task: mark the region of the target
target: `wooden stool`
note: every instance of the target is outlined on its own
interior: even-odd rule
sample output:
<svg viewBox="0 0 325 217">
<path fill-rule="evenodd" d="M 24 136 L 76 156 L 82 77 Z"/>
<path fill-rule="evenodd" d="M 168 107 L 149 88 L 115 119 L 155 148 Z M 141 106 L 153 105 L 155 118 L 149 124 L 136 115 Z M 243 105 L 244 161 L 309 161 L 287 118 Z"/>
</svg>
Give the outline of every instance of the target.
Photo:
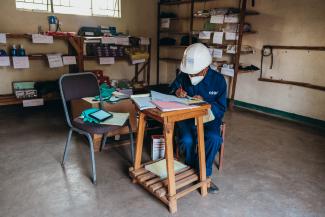
<svg viewBox="0 0 325 217">
<path fill-rule="evenodd" d="M 178 199 L 199 188 L 201 189 L 201 196 L 207 196 L 207 187 L 210 183 L 210 179 L 206 179 L 206 167 L 205 154 L 204 139 L 203 116 L 207 114 L 211 105 L 207 104 L 192 109 L 164 112 L 157 109 L 148 109 L 141 111 L 138 110 L 139 114 L 138 130 L 137 137 L 134 166 L 129 169 L 133 182 L 142 185 L 147 190 L 168 206 L 171 213 L 175 213 L 177 210 L 177 199 Z M 173 138 L 174 124 L 178 121 L 187 120 L 185 119 L 195 118 L 197 122 L 198 140 L 198 151 L 200 172 L 199 173 L 199 177 L 194 170 L 188 167 L 180 171 L 175 174 L 174 167 Z M 152 118 L 162 123 L 164 127 L 165 145 L 165 154 L 167 170 L 167 178 L 163 179 L 145 169 L 141 162 L 143 143 L 146 121 L 146 117 Z"/>
</svg>

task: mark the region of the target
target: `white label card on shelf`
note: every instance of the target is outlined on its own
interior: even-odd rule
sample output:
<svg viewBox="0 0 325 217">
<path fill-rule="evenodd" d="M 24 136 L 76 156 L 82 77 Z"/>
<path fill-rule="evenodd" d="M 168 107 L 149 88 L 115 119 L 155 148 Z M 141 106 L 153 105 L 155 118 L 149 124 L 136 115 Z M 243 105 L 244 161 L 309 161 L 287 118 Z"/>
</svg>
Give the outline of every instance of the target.
<svg viewBox="0 0 325 217">
<path fill-rule="evenodd" d="M 65 65 L 72 65 L 76 64 L 76 57 L 74 56 L 63 56 L 62 58 L 64 66 Z"/>
<path fill-rule="evenodd" d="M 230 15 L 225 15 L 225 17 L 224 22 L 227 23 L 238 23 L 239 21 L 239 19 L 238 14 L 228 14 Z"/>
<path fill-rule="evenodd" d="M 18 57 L 14 56 L 16 57 L 12 57 L 13 61 L 13 65 L 15 69 L 23 69 L 28 68 L 30 67 L 29 62 L 29 60 L 27 56 L 22 57 Z"/>
<path fill-rule="evenodd" d="M 170 28 L 170 18 L 162 18 L 161 21 L 161 28 L 168 28 L 166 29 Z"/>
<path fill-rule="evenodd" d="M 132 60 L 132 64 L 136 64 L 143 63 L 147 60 L 145 59 L 139 59 L 137 60 Z"/>
<path fill-rule="evenodd" d="M 44 99 L 42 98 L 38 98 L 36 99 L 29 99 L 23 100 L 23 107 L 27 107 L 40 106 L 44 105 Z"/>
<path fill-rule="evenodd" d="M 140 44 L 143 45 L 149 45 L 150 43 L 150 42 L 149 38 L 145 37 L 140 37 Z"/>
<path fill-rule="evenodd" d="M 129 38 L 127 37 L 115 37 L 116 41 L 116 44 L 119 45 L 123 45 L 128 46 L 129 44 Z"/>
<path fill-rule="evenodd" d="M 238 35 L 236 33 L 230 32 L 226 32 L 225 35 L 225 39 L 228 40 L 238 40 Z"/>
<path fill-rule="evenodd" d="M 10 61 L 9 56 L 0 56 L 0 66 L 10 66 Z"/>
<path fill-rule="evenodd" d="M 104 44 L 116 44 L 116 38 L 114 37 L 102 37 L 101 39 L 101 43 Z"/>
<path fill-rule="evenodd" d="M 237 49 L 237 46 L 235 45 L 227 45 L 227 49 L 226 52 L 231 54 L 235 54 Z"/>
<path fill-rule="evenodd" d="M 224 22 L 224 15 L 212 15 L 210 19 L 210 23 L 223 24 Z"/>
<path fill-rule="evenodd" d="M 4 33 L 0 33 L 0 43 L 4 43 L 5 45 L 6 41 L 6 34 Z"/>
<path fill-rule="evenodd" d="M 213 43 L 216 44 L 222 44 L 223 40 L 223 32 L 214 32 L 213 37 Z"/>
<path fill-rule="evenodd" d="M 100 57 L 99 60 L 99 64 L 103 65 L 108 64 L 114 64 L 115 62 L 115 58 L 113 57 Z"/>
<path fill-rule="evenodd" d="M 199 39 L 204 39 L 209 40 L 211 36 L 211 31 L 201 31 L 199 34 Z"/>
<path fill-rule="evenodd" d="M 230 68 L 223 68 L 225 67 L 221 68 L 221 74 L 222 74 L 233 77 L 234 75 L 234 69 Z"/>
<path fill-rule="evenodd" d="M 47 54 L 47 58 L 49 63 L 49 67 L 52 68 L 54 68 L 63 67 L 63 63 L 62 59 L 61 54 Z"/>
<path fill-rule="evenodd" d="M 218 58 L 222 58 L 223 53 L 223 49 L 213 49 L 213 57 Z"/>
<path fill-rule="evenodd" d="M 32 42 L 35 43 L 50 44 L 54 43 L 53 42 L 53 36 L 50 36 L 38 34 L 32 34 Z"/>
</svg>

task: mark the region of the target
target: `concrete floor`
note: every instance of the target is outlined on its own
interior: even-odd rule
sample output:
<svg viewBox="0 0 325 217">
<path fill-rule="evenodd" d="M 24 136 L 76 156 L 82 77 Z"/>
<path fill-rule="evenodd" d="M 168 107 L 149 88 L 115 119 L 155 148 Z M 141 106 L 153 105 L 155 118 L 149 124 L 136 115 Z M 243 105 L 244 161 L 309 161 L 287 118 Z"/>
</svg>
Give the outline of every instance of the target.
<svg viewBox="0 0 325 217">
<path fill-rule="evenodd" d="M 27 217 L 42 216 L 142 216 L 171 216 L 166 207 L 137 185 L 131 183 L 127 175 L 129 154 L 127 147 L 115 148 L 96 154 L 98 181 L 97 186 L 92 185 L 89 179 L 89 164 L 88 149 L 82 138 L 74 136 L 73 147 L 64 171 L 59 164 L 63 151 L 67 130 L 60 109 L 48 109 L 44 108 L 40 110 L 29 109 L 24 111 L 18 110 L 1 109 L 0 122 L 0 173 L 0 216 L 6 217 L 17 216 Z M 221 176 L 215 169 L 213 179 L 221 189 L 219 193 L 202 198 L 198 192 L 194 192 L 179 200 L 178 205 L 178 211 L 174 216 L 203 216 L 207 217 L 226 216 L 273 216 L 305 216 L 318 217 L 325 216 L 325 135 L 322 131 L 305 126 L 245 111 L 238 111 L 226 114 L 227 130 L 224 171 Z"/>
</svg>

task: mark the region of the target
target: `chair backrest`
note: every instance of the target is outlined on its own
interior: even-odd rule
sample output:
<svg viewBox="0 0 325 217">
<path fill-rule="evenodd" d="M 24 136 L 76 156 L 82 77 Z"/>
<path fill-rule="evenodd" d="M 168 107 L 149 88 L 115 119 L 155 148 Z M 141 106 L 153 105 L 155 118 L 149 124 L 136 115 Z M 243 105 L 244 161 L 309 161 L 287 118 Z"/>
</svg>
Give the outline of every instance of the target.
<svg viewBox="0 0 325 217">
<path fill-rule="evenodd" d="M 60 92 L 64 109 L 67 122 L 70 127 L 72 127 L 69 112 L 67 106 L 67 102 L 69 102 L 72 100 L 80 99 L 86 97 L 92 97 L 100 95 L 99 85 L 95 76 L 93 73 L 86 72 L 84 73 L 77 73 L 65 74 L 60 77 L 59 82 Z"/>
</svg>

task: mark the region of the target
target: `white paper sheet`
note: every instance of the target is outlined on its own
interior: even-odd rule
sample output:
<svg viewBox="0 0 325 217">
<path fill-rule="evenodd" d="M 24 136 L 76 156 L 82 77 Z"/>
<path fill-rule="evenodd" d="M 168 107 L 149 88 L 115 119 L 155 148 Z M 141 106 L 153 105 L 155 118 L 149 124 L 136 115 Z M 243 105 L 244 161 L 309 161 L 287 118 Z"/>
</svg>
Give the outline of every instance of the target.
<svg viewBox="0 0 325 217">
<path fill-rule="evenodd" d="M 61 54 L 47 54 L 47 57 L 49 65 L 50 68 L 54 68 L 63 67 L 63 64 Z"/>
<path fill-rule="evenodd" d="M 4 33 L 0 33 L 0 43 L 4 43 L 5 45 L 6 41 L 6 34 Z"/>
<path fill-rule="evenodd" d="M 201 31 L 199 34 L 199 39 L 204 39 L 209 40 L 211 36 L 211 31 Z"/>
<path fill-rule="evenodd" d="M 23 56 L 25 57 L 12 57 L 13 61 L 13 65 L 15 69 L 21 69 L 28 68 L 30 67 L 29 62 L 29 60 L 27 56 Z"/>
<path fill-rule="evenodd" d="M 114 64 L 115 62 L 115 58 L 113 57 L 100 57 L 99 60 L 99 64 L 103 65 L 108 64 Z"/>
<path fill-rule="evenodd" d="M 213 56 L 214 49 L 212 48 L 208 48 L 211 56 Z"/>
<path fill-rule="evenodd" d="M 161 28 L 168 28 L 166 29 L 170 28 L 170 18 L 162 18 L 161 21 Z"/>
<path fill-rule="evenodd" d="M 145 37 L 140 37 L 140 44 L 143 45 L 149 45 L 150 43 L 150 42 L 149 38 Z"/>
<path fill-rule="evenodd" d="M 236 50 L 236 45 L 227 45 L 227 49 L 226 52 L 231 54 L 235 54 L 237 49 Z"/>
<path fill-rule="evenodd" d="M 0 59 L 0 66 L 10 66 L 10 61 L 9 56 L 1 56 Z"/>
<path fill-rule="evenodd" d="M 129 38 L 127 37 L 115 37 L 116 43 L 118 45 L 123 45 L 128 46 L 129 44 Z"/>
<path fill-rule="evenodd" d="M 223 40 L 223 32 L 214 32 L 213 37 L 213 43 L 216 44 L 222 44 Z"/>
<path fill-rule="evenodd" d="M 102 37 L 101 39 L 101 43 L 104 44 L 116 44 L 116 38 L 114 37 Z"/>
<path fill-rule="evenodd" d="M 213 49 L 213 57 L 218 58 L 222 58 L 223 52 L 223 50 L 221 49 Z"/>
<path fill-rule="evenodd" d="M 224 66 L 221 70 L 221 74 L 222 74 L 233 77 L 234 75 L 234 69 L 224 68 Z"/>
<path fill-rule="evenodd" d="M 72 65 L 76 64 L 76 57 L 74 56 L 63 56 L 62 58 L 64 66 L 65 65 Z"/>
<path fill-rule="evenodd" d="M 224 22 L 224 15 L 212 15 L 210 19 L 210 23 L 223 24 Z"/>
<path fill-rule="evenodd" d="M 145 59 L 140 59 L 138 60 L 132 60 L 132 64 L 136 64 L 143 63 L 147 60 Z"/>
<path fill-rule="evenodd" d="M 35 43 L 51 44 L 53 43 L 53 36 L 50 36 L 38 34 L 32 34 L 32 42 Z"/>
<path fill-rule="evenodd" d="M 238 35 L 236 33 L 230 32 L 226 32 L 225 35 L 225 39 L 228 40 L 237 40 L 238 39 Z"/>
<path fill-rule="evenodd" d="M 228 14 L 230 15 L 225 15 L 225 17 L 224 22 L 227 23 L 238 23 L 239 21 L 239 19 L 238 14 Z"/>
</svg>

